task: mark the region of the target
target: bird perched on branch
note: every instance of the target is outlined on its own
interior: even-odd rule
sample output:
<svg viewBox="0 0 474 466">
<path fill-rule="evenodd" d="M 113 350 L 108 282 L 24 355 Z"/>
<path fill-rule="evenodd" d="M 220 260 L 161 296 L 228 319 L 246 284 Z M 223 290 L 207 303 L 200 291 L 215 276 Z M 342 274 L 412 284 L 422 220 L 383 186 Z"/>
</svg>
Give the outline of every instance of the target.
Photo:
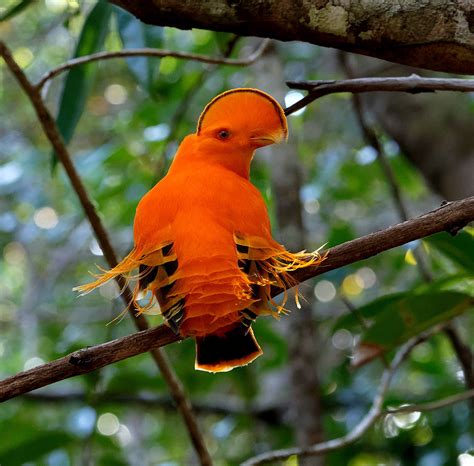
<svg viewBox="0 0 474 466">
<path fill-rule="evenodd" d="M 317 253 L 291 253 L 273 239 L 267 210 L 261 194 L 249 180 L 250 165 L 256 149 L 286 140 L 288 130 L 284 111 L 274 98 L 259 89 L 232 89 L 217 96 L 206 106 L 199 119 L 196 133 L 186 137 L 181 144 L 167 175 L 144 196 L 137 207 L 134 225 L 135 248 L 115 267 L 98 276 L 96 281 L 77 288 L 85 294 L 120 274 L 136 281 L 133 304 L 140 314 L 150 309 L 155 296 L 167 325 L 183 337 L 194 337 L 196 341 L 196 369 L 212 372 L 226 371 L 249 363 L 263 353 L 250 327 L 255 318 L 264 314 L 278 316 L 285 304 L 276 304 L 271 297 L 271 286 L 285 290 L 293 286 L 289 272 L 305 267 L 317 265 L 323 258 Z M 140 303 L 138 298 L 147 292 L 151 297 L 146 304 Z M 131 275 L 136 268 L 138 273 Z"/>
</svg>

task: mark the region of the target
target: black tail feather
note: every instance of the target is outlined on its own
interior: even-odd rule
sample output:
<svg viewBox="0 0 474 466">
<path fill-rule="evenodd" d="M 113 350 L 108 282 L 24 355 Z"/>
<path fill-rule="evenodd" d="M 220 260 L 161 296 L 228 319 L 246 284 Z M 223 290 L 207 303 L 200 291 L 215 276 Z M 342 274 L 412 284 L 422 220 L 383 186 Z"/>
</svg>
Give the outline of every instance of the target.
<svg viewBox="0 0 474 466">
<path fill-rule="evenodd" d="M 226 333 L 222 335 L 209 335 L 202 337 L 196 337 L 196 357 L 195 368 L 201 370 L 211 372 L 225 372 L 239 366 L 247 365 L 263 353 L 255 338 L 252 330 L 247 323 L 239 323 Z"/>
</svg>

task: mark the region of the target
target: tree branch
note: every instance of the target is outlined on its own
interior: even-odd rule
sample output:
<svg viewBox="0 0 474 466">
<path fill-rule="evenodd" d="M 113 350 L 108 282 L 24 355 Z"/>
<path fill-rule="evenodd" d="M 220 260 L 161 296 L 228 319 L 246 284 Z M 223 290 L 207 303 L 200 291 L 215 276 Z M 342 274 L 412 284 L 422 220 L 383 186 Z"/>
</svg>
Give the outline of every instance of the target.
<svg viewBox="0 0 474 466">
<path fill-rule="evenodd" d="M 327 272 L 361 260 L 367 259 L 382 252 L 424 237 L 443 231 L 455 233 L 461 228 L 474 220 L 474 196 L 461 200 L 447 203 L 439 208 L 421 216 L 395 225 L 388 228 L 347 242 L 329 249 L 326 260 L 318 267 L 309 267 L 293 272 L 292 277 L 299 283 Z"/>
<path fill-rule="evenodd" d="M 413 412 L 424 412 L 436 410 L 442 408 L 461 402 L 466 401 L 474 397 L 474 389 L 471 389 L 448 397 L 442 398 L 442 399 L 424 403 L 401 406 L 396 408 L 387 408 L 384 414 L 406 413 Z"/>
<path fill-rule="evenodd" d="M 66 146 L 53 117 L 46 106 L 38 89 L 32 85 L 25 74 L 15 61 L 6 44 L 0 41 L 0 54 L 16 79 L 32 103 L 43 129 L 64 168 L 73 188 L 76 193 L 107 261 L 112 269 L 117 263 L 116 256 L 108 235 L 80 177 L 73 164 Z M 192 410 L 192 406 L 184 393 L 184 389 L 167 358 L 157 347 L 150 347 L 150 352 L 169 388 L 187 428 L 189 434 L 202 466 L 212 466 L 212 461 Z M 123 276 L 117 276 L 116 281 L 122 292 L 121 296 L 138 330 L 144 331 L 149 328 L 146 320 L 142 315 L 137 315 L 136 310 L 131 304 L 133 302 L 132 293 Z M 66 378 L 74 374 L 66 371 Z M 74 359 L 70 362 L 74 366 Z M 97 360 L 101 359 L 99 354 Z"/>
<path fill-rule="evenodd" d="M 212 401 L 193 399 L 193 409 L 200 414 L 206 414 L 228 416 L 249 416 L 261 422 L 272 426 L 285 424 L 284 419 L 284 406 L 274 405 L 249 405 L 236 398 L 229 397 L 221 398 L 213 396 Z M 172 397 L 155 395 L 144 393 L 133 394 L 109 392 L 103 392 L 94 396 L 94 405 L 110 405 L 133 404 L 148 410 L 152 408 L 163 409 L 176 413 L 176 406 Z M 27 393 L 21 399 L 21 403 L 25 400 L 40 403 L 90 403 L 90 397 L 88 393 L 80 391 L 66 391 L 68 392 L 39 390 L 35 392 Z"/>
<path fill-rule="evenodd" d="M 116 362 L 169 344 L 180 340 L 169 327 L 162 325 L 155 328 L 146 330 L 99 345 L 83 349 L 51 362 L 20 373 L 0 381 L 0 401 L 4 401 L 36 389 L 70 377 L 90 372 Z M 443 231 L 457 231 L 474 219 L 474 196 L 463 200 L 450 202 L 435 210 L 419 217 L 370 234 L 326 250 L 327 258 L 319 267 L 310 267 L 293 272 L 292 277 L 299 283 L 332 270 L 369 258 L 379 253 L 412 241 Z M 273 296 L 282 291 L 274 288 Z"/>
<path fill-rule="evenodd" d="M 78 375 L 88 373 L 127 358 L 152 350 L 179 340 L 168 327 L 163 325 L 158 327 L 142 331 L 99 345 L 81 349 L 66 356 L 8 378 L 0 382 L 0 401 L 4 401 L 35 389 Z"/>
<path fill-rule="evenodd" d="M 285 459 L 296 454 L 299 457 L 313 456 L 332 451 L 342 448 L 361 438 L 383 413 L 383 403 L 393 377 L 397 369 L 416 345 L 427 338 L 427 334 L 413 339 L 408 342 L 398 350 L 389 367 L 384 372 L 381 378 L 377 392 L 374 398 L 370 409 L 358 424 L 347 434 L 337 439 L 321 442 L 306 448 L 291 448 L 272 451 L 261 454 L 249 459 L 242 464 L 242 466 L 254 466 Z"/>
<path fill-rule="evenodd" d="M 341 80 L 301 81 L 288 81 L 287 84 L 291 89 L 309 90 L 309 94 L 285 110 L 285 114 L 289 115 L 303 108 L 313 101 L 321 97 L 332 94 L 342 92 L 359 93 L 383 91 L 386 92 L 400 92 L 417 93 L 442 91 L 470 92 L 474 91 L 474 80 L 450 78 L 426 78 L 413 74 L 411 76 L 403 77 L 372 77 Z"/>
<path fill-rule="evenodd" d="M 282 419 L 283 413 L 283 407 L 277 406 L 263 407 L 255 406 L 247 407 L 238 400 L 230 400 L 226 398 L 226 400 L 214 400 L 210 402 L 193 400 L 193 407 L 196 412 L 204 414 L 212 414 L 238 416 L 251 416 L 260 421 L 272 425 L 283 423 Z M 152 396 L 145 394 L 132 395 L 119 393 L 110 393 L 104 392 L 94 397 L 94 403 L 103 405 L 116 404 L 134 404 L 146 408 L 157 408 L 175 411 L 175 405 L 171 397 L 165 396 Z M 395 408 L 387 408 L 382 415 L 402 413 L 433 411 L 474 398 L 474 388 L 469 390 L 437 400 L 416 404 L 403 405 Z M 22 400 L 26 400 L 41 403 L 89 403 L 89 395 L 84 392 L 54 392 L 40 391 L 25 394 Z"/>
<path fill-rule="evenodd" d="M 453 325 L 452 324 L 445 327 L 444 332 L 451 344 L 463 371 L 466 386 L 474 391 L 474 360 L 473 353 L 468 345 L 464 343 Z"/>
<path fill-rule="evenodd" d="M 256 50 L 246 58 L 234 59 L 223 57 L 214 57 L 205 55 L 160 49 L 144 48 L 123 50 L 111 52 L 100 52 L 75 58 L 68 61 L 44 74 L 35 86 L 37 90 L 41 90 L 47 82 L 62 73 L 74 67 L 96 61 L 106 60 L 116 58 L 121 58 L 141 56 L 155 57 L 159 58 L 170 57 L 210 64 L 234 66 L 249 66 L 261 57 L 271 41 L 265 38 L 260 44 Z"/>
<path fill-rule="evenodd" d="M 474 41 L 472 8 L 470 3 L 463 0 L 448 0 L 433 2 L 420 2 L 416 0 L 408 0 L 395 2 L 386 0 L 372 1 L 355 0 L 342 2 L 338 0 L 299 2 L 268 0 L 256 3 L 252 0 L 243 0 L 231 2 L 224 0 L 197 2 L 189 0 L 164 0 L 149 2 L 139 2 L 132 0 L 111 0 L 116 4 L 127 10 L 146 23 L 188 29 L 195 28 L 231 32 L 244 36 L 268 37 L 285 41 L 297 40 L 376 57 L 398 63 L 440 71 L 469 74 L 474 72 Z"/>
</svg>

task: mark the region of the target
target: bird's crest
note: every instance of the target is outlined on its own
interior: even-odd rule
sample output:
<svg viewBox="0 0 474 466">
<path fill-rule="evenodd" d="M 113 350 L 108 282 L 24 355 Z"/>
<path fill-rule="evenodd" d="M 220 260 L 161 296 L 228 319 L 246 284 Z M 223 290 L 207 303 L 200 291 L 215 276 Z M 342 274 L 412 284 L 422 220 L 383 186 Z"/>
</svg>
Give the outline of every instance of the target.
<svg viewBox="0 0 474 466">
<path fill-rule="evenodd" d="M 256 117 L 260 118 L 267 123 L 277 127 L 281 132 L 286 141 L 288 133 L 287 121 L 282 107 L 272 96 L 260 90 L 251 88 L 235 88 L 220 94 L 210 101 L 206 106 L 200 116 L 197 127 L 197 135 L 199 135 L 204 126 L 208 126 L 225 119 L 230 116 L 234 119 L 240 115 L 245 119 Z"/>
</svg>

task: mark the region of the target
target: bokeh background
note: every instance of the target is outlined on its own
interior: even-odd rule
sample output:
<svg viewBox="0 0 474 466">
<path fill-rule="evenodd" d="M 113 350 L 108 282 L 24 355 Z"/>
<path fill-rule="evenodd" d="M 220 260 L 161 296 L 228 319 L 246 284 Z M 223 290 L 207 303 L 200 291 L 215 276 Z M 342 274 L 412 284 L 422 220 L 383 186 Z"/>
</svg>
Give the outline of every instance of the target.
<svg viewBox="0 0 474 466">
<path fill-rule="evenodd" d="M 358 264 L 336 270 L 302 285 L 305 307 L 278 321 L 268 318 L 259 319 L 254 328 L 265 354 L 250 366 L 217 376 L 193 370 L 194 347 L 191 339 L 165 348 L 197 411 L 208 445 L 217 465 L 234 465 L 259 452 L 342 435 L 352 429 L 368 409 L 384 366 L 379 359 L 353 370 L 349 364 L 366 330 L 356 316 L 381 325 L 389 335 L 398 317 L 391 300 L 423 295 L 409 309 L 417 320 L 419 309 L 436 308 L 437 293 L 451 290 L 472 297 L 474 261 L 471 230 L 467 229 L 461 237 L 451 240 L 447 234 L 405 245 Z M 350 68 L 357 75 L 406 74 L 411 71 L 390 63 L 353 56 L 342 57 L 337 51 L 296 42 L 272 44 L 260 60 L 248 67 L 215 66 L 168 57 L 108 60 L 82 67 L 53 79 L 45 97 L 68 141 L 71 155 L 121 257 L 131 248 L 134 210 L 141 197 L 166 173 L 181 138 L 194 131 L 201 109 L 217 93 L 235 87 L 260 87 L 288 106 L 304 94 L 287 89 L 285 80 L 312 79 L 343 79 Z M 106 262 L 67 178 L 55 158 L 28 101 L 2 61 L 0 65 L 0 374 L 2 378 L 82 348 L 135 332 L 130 318 L 107 325 L 123 308 L 114 283 L 80 298 L 71 289 L 89 280 L 89 273 Z M 67 380 L 9 401 L 0 409 L 0 465 L 180 465 L 197 464 L 185 429 L 150 355 L 144 354 L 87 375 Z M 401 221 L 375 149 L 363 138 L 350 94 L 338 94 L 319 100 L 289 118 L 290 138 L 287 145 L 260 151 L 254 159 L 252 178 L 267 200 L 276 238 L 292 249 L 330 247 Z M 363 99 L 364 118 L 374 128 L 411 217 L 439 206 L 441 202 L 474 194 L 472 132 L 474 103 L 471 95 L 388 95 L 379 93 Z M 33 81 L 77 53 L 147 46 L 212 55 L 249 56 L 261 40 L 199 30 L 186 31 L 147 26 L 110 4 L 71 0 L 48 0 L 22 3 L 26 8 L 0 22 L 0 36 L 14 52 L 14 57 Z M 465 402 L 432 412 L 385 416 L 359 442 L 307 464 L 335 466 L 412 466 L 473 465 L 474 429 L 472 404 Z M 465 390 L 466 378 L 448 337 L 441 332 L 418 346 L 398 373 L 386 401 L 391 406 L 429 401 Z M 463 341 L 473 350 L 474 315 L 469 307 L 453 324 Z M 436 316 L 444 322 L 460 313 L 448 303 Z M 19 2 L 6 0 L 0 8 L 0 16 Z M 396 335 L 401 341 L 410 335 L 403 329 Z M 425 317 L 415 332 L 430 326 Z M 162 323 L 159 316 L 150 316 L 152 325 Z M 298 465 L 293 457 L 283 464 Z"/>
</svg>

